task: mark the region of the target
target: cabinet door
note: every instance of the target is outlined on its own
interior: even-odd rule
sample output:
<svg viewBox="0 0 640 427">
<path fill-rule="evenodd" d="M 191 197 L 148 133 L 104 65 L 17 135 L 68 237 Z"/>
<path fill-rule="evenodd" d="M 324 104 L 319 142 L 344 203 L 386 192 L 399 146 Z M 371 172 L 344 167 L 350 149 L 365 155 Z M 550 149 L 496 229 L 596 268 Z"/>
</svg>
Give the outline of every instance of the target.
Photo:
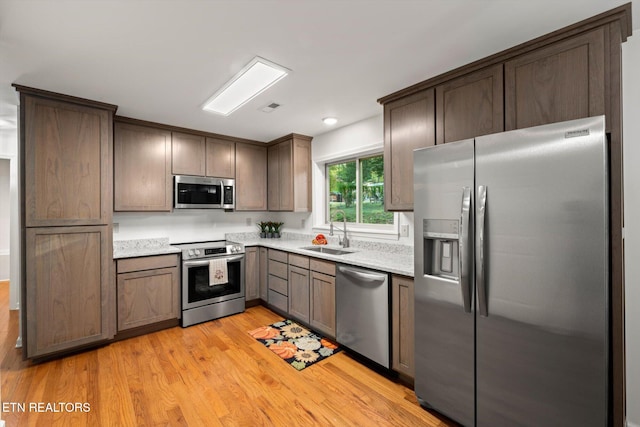
<svg viewBox="0 0 640 427">
<path fill-rule="evenodd" d="M 312 208 L 311 195 L 311 185 L 312 181 L 311 174 L 311 144 L 309 140 L 302 140 L 294 136 L 293 143 L 293 189 L 294 187 L 292 209 L 296 212 L 311 212 Z"/>
<path fill-rule="evenodd" d="M 80 347 L 112 338 L 114 331 L 115 304 L 111 276 L 112 258 L 111 235 L 112 231 L 110 226 L 77 226 L 70 227 L 30 228 L 26 229 L 26 278 L 24 287 L 26 307 L 25 332 L 26 338 L 26 357 L 33 358 Z"/>
<path fill-rule="evenodd" d="M 267 210 L 267 148 L 263 146 L 243 143 L 236 143 L 236 205 L 235 210 L 240 211 L 263 211 Z"/>
<path fill-rule="evenodd" d="M 439 144 L 471 138 L 477 136 L 500 132 L 504 131 L 503 86 L 503 65 L 500 64 L 454 79 L 436 87 L 436 143 Z"/>
<path fill-rule="evenodd" d="M 324 333 L 335 339 L 336 331 L 335 287 L 335 277 L 313 271 L 311 275 L 310 325 L 318 331 Z"/>
<path fill-rule="evenodd" d="M 281 195 L 280 186 L 280 145 L 273 145 L 268 148 L 267 161 L 267 169 L 268 173 L 267 186 L 267 193 L 268 211 L 276 211 L 280 210 L 280 199 Z"/>
<path fill-rule="evenodd" d="M 505 63 L 505 129 L 509 130 L 592 116 L 605 114 L 605 32 L 603 27 L 593 31 L 585 33 L 518 57 Z"/>
<path fill-rule="evenodd" d="M 172 173 L 175 175 L 190 175 L 205 176 L 205 163 L 206 159 L 205 152 L 205 138 L 201 136 L 176 132 L 172 132 Z"/>
<path fill-rule="evenodd" d="M 404 374 L 412 378 L 414 378 L 414 282 L 412 279 L 393 275 L 392 280 L 392 369 Z"/>
<path fill-rule="evenodd" d="M 246 301 L 254 300 L 259 298 L 259 255 L 257 247 L 247 247 L 245 254 L 245 297 Z"/>
<path fill-rule="evenodd" d="M 289 265 L 289 288 L 288 309 L 288 313 L 295 318 L 309 324 L 310 314 L 310 295 L 309 270 Z"/>
<path fill-rule="evenodd" d="M 277 210 L 286 211 L 294 211 L 294 193 L 297 189 L 294 188 L 293 181 L 293 140 L 289 140 L 279 144 L 279 181 L 277 186 L 277 190 L 279 193 L 279 206 Z"/>
<path fill-rule="evenodd" d="M 290 140 L 268 147 L 268 162 L 267 166 L 268 172 L 268 209 L 271 211 L 293 211 L 294 190 L 292 173 L 293 169 L 293 141 Z"/>
<path fill-rule="evenodd" d="M 114 211 L 170 211 L 172 207 L 171 143 L 171 132 L 149 127 L 117 122 L 114 128 Z"/>
<path fill-rule="evenodd" d="M 180 318 L 179 283 L 179 271 L 177 267 L 142 271 L 121 274 L 117 274 L 118 316 L 118 331 L 121 331 L 151 324 L 165 320 Z"/>
<path fill-rule="evenodd" d="M 385 210 L 394 211 L 413 211 L 413 150 L 434 145 L 435 141 L 434 89 L 429 89 L 424 91 L 384 105 L 384 164 L 385 186 Z"/>
<path fill-rule="evenodd" d="M 216 138 L 206 137 L 206 176 L 212 177 L 229 178 L 235 178 L 235 163 L 236 159 L 235 146 L 234 142 Z"/>
<path fill-rule="evenodd" d="M 260 247 L 259 250 L 259 292 L 260 298 L 264 301 L 268 301 L 268 260 L 267 249 Z"/>
<path fill-rule="evenodd" d="M 26 95 L 22 95 L 24 118 L 24 147 L 25 223 L 26 227 L 43 226 L 88 225 L 110 224 L 112 216 L 112 112 L 100 109 Z"/>
</svg>

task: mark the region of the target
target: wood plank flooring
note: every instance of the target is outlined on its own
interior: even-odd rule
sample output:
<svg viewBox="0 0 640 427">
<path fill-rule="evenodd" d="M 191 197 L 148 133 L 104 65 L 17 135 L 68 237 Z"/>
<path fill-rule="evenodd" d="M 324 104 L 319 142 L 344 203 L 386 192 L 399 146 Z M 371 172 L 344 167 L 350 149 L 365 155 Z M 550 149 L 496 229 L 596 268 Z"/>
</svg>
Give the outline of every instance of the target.
<svg viewBox="0 0 640 427">
<path fill-rule="evenodd" d="M 282 319 L 262 306 L 250 308 L 241 314 L 186 328 L 177 327 L 115 343 L 93 350 L 35 365 L 23 361 L 20 350 L 14 348 L 18 330 L 18 313 L 8 311 L 8 286 L 0 285 L 0 343 L 2 351 L 1 372 L 0 417 L 10 426 L 321 426 L 448 426 L 453 424 L 420 408 L 411 390 L 373 371 L 342 352 L 299 372 L 285 363 L 246 332 Z M 85 411 L 67 411 L 70 407 L 59 402 L 83 404 Z M 34 411 L 29 404 L 52 404 Z M 25 404 L 24 412 L 16 405 Z"/>
</svg>

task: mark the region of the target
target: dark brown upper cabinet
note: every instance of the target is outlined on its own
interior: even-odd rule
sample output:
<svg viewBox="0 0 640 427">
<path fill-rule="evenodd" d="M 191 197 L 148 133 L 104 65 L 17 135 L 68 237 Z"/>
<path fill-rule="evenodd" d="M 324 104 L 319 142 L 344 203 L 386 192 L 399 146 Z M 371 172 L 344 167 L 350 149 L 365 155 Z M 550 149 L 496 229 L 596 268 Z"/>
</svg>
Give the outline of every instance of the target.
<svg viewBox="0 0 640 427">
<path fill-rule="evenodd" d="M 205 168 L 206 159 L 205 152 L 205 137 L 203 136 L 176 132 L 172 132 L 172 174 L 177 175 L 191 175 L 204 176 L 206 171 Z"/>
<path fill-rule="evenodd" d="M 385 187 L 385 210 L 394 211 L 413 210 L 413 150 L 434 145 L 435 141 L 435 132 L 434 89 L 432 88 L 389 103 L 384 105 L 384 163 Z"/>
<path fill-rule="evenodd" d="M 163 129 L 127 123 L 116 122 L 114 132 L 114 211 L 171 211 L 173 195 L 172 188 L 171 161 L 171 132 Z"/>
<path fill-rule="evenodd" d="M 498 64 L 451 80 L 436 87 L 436 143 L 441 144 L 493 133 L 502 132 L 504 128 L 503 89 L 503 64 Z"/>
<path fill-rule="evenodd" d="M 206 137 L 206 176 L 222 178 L 235 178 L 235 144 L 234 142 L 218 138 Z"/>
<path fill-rule="evenodd" d="M 267 211 L 267 147 L 263 145 L 250 144 L 246 143 L 236 143 L 236 196 L 235 211 Z"/>
<path fill-rule="evenodd" d="M 80 104 L 26 94 L 28 88 L 18 87 L 21 91 L 24 127 L 25 207 L 25 223 L 26 227 L 49 226 L 97 225 L 112 223 L 112 123 L 113 111 Z"/>
<path fill-rule="evenodd" d="M 268 171 L 268 211 L 311 212 L 311 137 L 296 134 L 292 134 L 272 141 L 268 149 L 267 167 Z"/>
<path fill-rule="evenodd" d="M 509 130 L 605 114 L 605 27 L 597 29 L 517 57 L 505 63 L 505 102 L 506 106 L 505 127 Z"/>
<path fill-rule="evenodd" d="M 200 135 L 178 132 L 172 132 L 172 173 L 175 175 L 186 175 L 203 176 L 223 178 L 235 178 L 235 143 L 232 141 L 214 137 L 207 137 Z"/>
</svg>

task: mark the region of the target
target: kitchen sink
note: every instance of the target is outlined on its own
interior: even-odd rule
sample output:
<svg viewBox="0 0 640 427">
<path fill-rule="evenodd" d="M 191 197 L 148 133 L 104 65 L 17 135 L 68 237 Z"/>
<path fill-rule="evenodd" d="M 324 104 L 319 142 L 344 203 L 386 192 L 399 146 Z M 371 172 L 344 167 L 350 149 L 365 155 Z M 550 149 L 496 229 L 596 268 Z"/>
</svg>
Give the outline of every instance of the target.
<svg viewBox="0 0 640 427">
<path fill-rule="evenodd" d="M 354 251 L 347 250 L 335 248 L 331 248 L 322 246 L 310 246 L 306 247 L 302 247 L 299 249 L 307 250 L 319 253 L 323 253 L 333 255 L 343 255 L 353 253 Z"/>
</svg>

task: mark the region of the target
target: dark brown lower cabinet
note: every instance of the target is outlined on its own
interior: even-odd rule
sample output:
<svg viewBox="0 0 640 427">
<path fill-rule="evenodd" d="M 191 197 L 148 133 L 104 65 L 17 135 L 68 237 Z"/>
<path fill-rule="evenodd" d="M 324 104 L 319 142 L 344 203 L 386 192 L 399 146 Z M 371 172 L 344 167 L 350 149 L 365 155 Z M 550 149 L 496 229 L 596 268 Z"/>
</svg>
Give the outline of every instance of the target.
<svg viewBox="0 0 640 427">
<path fill-rule="evenodd" d="M 335 266 L 334 262 L 315 259 L 311 259 L 310 264 L 311 275 L 310 282 L 310 324 L 312 328 L 327 335 L 332 338 L 335 338 L 336 334 Z"/>
<path fill-rule="evenodd" d="M 144 257 L 121 259 L 117 261 L 117 268 L 118 332 L 138 327 L 145 326 L 167 320 L 180 318 L 180 277 L 178 256 L 172 254 Z"/>
<path fill-rule="evenodd" d="M 407 277 L 392 275 L 392 369 L 413 379 L 415 374 L 414 353 L 414 279 Z"/>
<path fill-rule="evenodd" d="M 245 301 L 250 301 L 258 299 L 260 297 L 259 292 L 260 269 L 259 258 L 259 252 L 257 247 L 247 247 L 245 250 Z"/>
<path fill-rule="evenodd" d="M 26 229 L 26 269 L 25 304 L 26 308 L 25 337 L 27 358 L 37 358 L 91 345 L 113 338 L 115 331 L 115 304 L 111 279 L 112 253 L 111 226 L 47 227 Z"/>
</svg>

